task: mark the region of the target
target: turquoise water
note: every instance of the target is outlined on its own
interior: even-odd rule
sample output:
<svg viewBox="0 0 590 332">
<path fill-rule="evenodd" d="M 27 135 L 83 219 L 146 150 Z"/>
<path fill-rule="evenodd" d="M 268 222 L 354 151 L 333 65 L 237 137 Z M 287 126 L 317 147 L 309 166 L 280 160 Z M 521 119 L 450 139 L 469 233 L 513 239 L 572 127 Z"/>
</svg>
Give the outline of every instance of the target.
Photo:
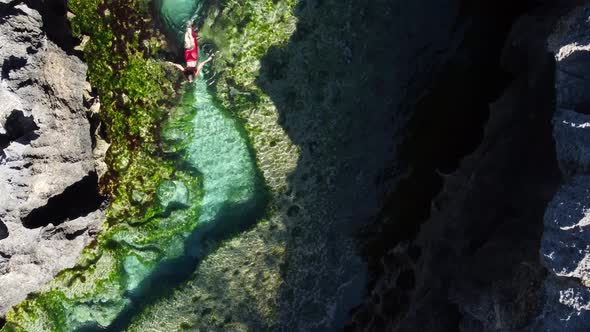
<svg viewBox="0 0 590 332">
<path fill-rule="evenodd" d="M 214 221 L 224 204 L 230 203 L 237 204 L 246 202 L 254 196 L 255 167 L 247 146 L 235 122 L 220 111 L 206 90 L 206 84 L 202 79 L 198 79 L 193 90 L 197 104 L 197 112 L 192 122 L 193 126 L 193 139 L 188 150 L 189 160 L 203 173 L 204 189 L 205 193 L 201 207 L 201 214 L 199 220 L 200 225 Z"/>
<path fill-rule="evenodd" d="M 198 227 L 203 231 L 210 229 L 219 218 L 237 218 L 243 213 L 246 218 L 250 209 L 255 207 L 258 195 L 262 190 L 254 159 L 243 131 L 235 120 L 215 102 L 214 98 L 207 89 L 207 84 L 202 74 L 197 79 L 185 89 L 185 95 L 181 107 L 192 108 L 192 110 L 180 110 L 184 113 L 194 113 L 190 129 L 190 139 L 184 155 L 185 161 L 198 170 L 203 175 L 204 196 L 202 200 Z M 157 5 L 157 10 L 168 33 L 178 36 L 182 36 L 187 19 L 196 18 L 199 5 L 199 0 L 158 0 Z M 201 57 L 200 61 L 204 60 L 205 54 L 200 51 Z"/>
<path fill-rule="evenodd" d="M 142 309 L 146 305 L 159 296 L 166 296 L 164 289 L 169 289 L 190 275 L 198 261 L 213 250 L 220 241 L 238 233 L 261 217 L 267 202 L 266 190 L 244 131 L 238 122 L 216 102 L 215 98 L 207 89 L 208 85 L 202 73 L 193 83 L 185 85 L 182 100 L 171 112 L 170 122 L 164 126 L 162 136 L 168 150 L 179 156 L 181 168 L 196 171 L 201 180 L 203 196 L 200 201 L 198 219 L 190 234 L 178 234 L 172 237 L 181 241 L 170 240 L 167 248 L 160 248 L 172 259 L 160 261 L 154 268 L 143 266 L 139 261 L 126 259 L 125 268 L 128 279 L 128 291 L 135 296 L 133 300 L 136 304 L 129 307 L 129 311 L 118 317 L 111 327 L 114 331 L 124 329 Z M 189 201 L 187 188 L 179 181 L 166 181 L 159 190 L 160 201 L 165 205 L 172 205 L 183 208 Z M 174 222 L 175 218 L 183 218 L 172 214 L 162 223 Z"/>
<path fill-rule="evenodd" d="M 177 257 L 170 260 L 160 261 L 155 269 L 137 269 L 138 264 L 126 264 L 132 266 L 126 272 L 131 281 L 135 276 L 138 280 L 128 283 L 136 289 L 135 304 L 110 326 L 115 330 L 124 329 L 133 318 L 138 313 L 156 297 L 165 296 L 166 292 L 152 287 L 156 283 L 168 290 L 190 275 L 200 259 L 215 249 L 218 242 L 240 232 L 260 218 L 267 201 L 266 190 L 244 131 L 236 120 L 216 102 L 215 98 L 208 89 L 204 74 L 208 71 L 206 66 L 200 76 L 192 83 L 186 83 L 181 102 L 171 112 L 170 121 L 163 129 L 162 136 L 169 150 L 178 156 L 182 168 L 196 171 L 201 180 L 203 196 L 200 201 L 198 218 L 196 225 L 187 238 L 180 234 L 172 238 L 182 239 L 184 245 L 172 240 L 164 251 L 170 251 L 169 257 Z M 182 37 L 186 20 L 192 16 L 197 9 L 197 1 L 173 0 L 160 0 L 158 9 L 168 33 Z M 188 202 L 186 189 L 181 182 L 172 182 L 163 183 L 160 201 L 174 204 L 181 207 Z M 173 254 L 183 249 L 184 254 Z M 172 221 L 175 217 L 173 213 L 168 219 Z M 174 17 L 167 17 L 171 14 L 178 15 Z"/>
<path fill-rule="evenodd" d="M 111 328 L 122 329 L 127 325 L 135 314 L 154 297 L 165 295 L 161 290 L 149 289 L 154 281 L 172 287 L 192 272 L 197 261 L 213 250 L 218 242 L 240 232 L 260 218 L 267 201 L 266 191 L 261 177 L 256 166 L 255 160 L 244 131 L 236 120 L 216 102 L 215 98 L 210 92 L 203 73 L 194 82 L 185 86 L 181 103 L 171 111 L 171 121 L 164 127 L 162 135 L 170 151 L 175 151 L 180 156 L 182 167 L 197 171 L 201 178 L 203 192 L 196 227 L 184 242 L 185 255 L 169 261 L 160 262 L 158 267 L 150 272 L 138 275 L 141 280 L 133 284 L 145 283 L 148 287 L 139 286 L 139 297 L 134 300 L 140 305 L 118 319 Z M 175 0 L 163 0 L 158 3 L 163 22 L 170 33 L 178 36 L 182 35 L 186 21 L 197 7 L 195 1 Z M 184 186 L 172 182 L 163 187 L 161 201 L 172 202 L 181 206 L 187 201 Z M 166 17 L 172 13 L 179 16 Z M 208 72 L 206 66 L 203 72 Z M 138 274 L 132 271 L 130 275 Z M 177 275 L 180 279 L 172 276 Z"/>
<path fill-rule="evenodd" d="M 182 243 L 174 241 L 165 249 L 173 259 L 161 261 L 155 268 L 145 268 L 138 262 L 126 260 L 126 273 L 128 277 L 128 290 L 135 294 L 134 305 L 111 325 L 111 330 L 123 330 L 144 307 L 157 297 L 166 295 L 165 289 L 170 289 L 190 275 L 198 261 L 213 250 L 220 241 L 238 233 L 261 217 L 267 202 L 266 190 L 258 171 L 244 131 L 232 117 L 216 103 L 215 99 L 207 89 L 207 83 L 203 77 L 199 77 L 191 84 L 186 86 L 182 102 L 171 112 L 184 115 L 180 119 L 191 119 L 187 122 L 179 123 L 177 119 L 172 121 L 163 131 L 164 140 L 169 142 L 184 142 L 180 154 L 183 168 L 196 170 L 201 179 L 203 195 L 200 201 L 198 220 L 195 227 L 187 238 L 178 233 Z M 180 182 L 170 181 L 165 183 L 160 194 L 161 202 L 173 202 L 181 207 L 187 203 L 187 188 Z M 176 218 L 173 213 L 167 220 L 172 221 Z M 184 250 L 184 254 L 173 254 Z"/>
<path fill-rule="evenodd" d="M 243 224 L 253 221 L 250 214 L 258 212 L 263 195 L 262 184 L 258 175 L 255 163 L 246 139 L 238 123 L 233 119 L 215 102 L 214 98 L 207 90 L 207 85 L 204 78 L 200 77 L 185 91 L 191 95 L 196 113 L 191 123 L 192 136 L 186 150 L 186 161 L 197 169 L 202 175 L 204 195 L 201 202 L 201 210 L 198 222 L 197 236 L 211 231 L 221 234 L 238 228 Z"/>
<path fill-rule="evenodd" d="M 175 34 L 178 39 L 185 30 L 186 22 L 192 19 L 196 18 L 197 13 L 200 6 L 200 0 L 157 0 L 156 5 L 160 20 L 165 27 L 168 33 Z"/>
<path fill-rule="evenodd" d="M 216 102 L 215 98 L 207 88 L 208 86 L 204 76 L 208 69 L 206 65 L 200 76 L 192 83 L 186 85 L 182 101 L 173 112 L 177 114 L 191 115 L 179 117 L 185 122 L 180 123 L 171 115 L 173 125 L 163 131 L 163 137 L 176 138 L 183 143 L 181 157 L 184 167 L 197 170 L 201 177 L 203 194 L 200 204 L 200 210 L 196 227 L 188 239 L 186 248 L 188 256 L 200 258 L 212 249 L 210 243 L 224 239 L 240 231 L 246 226 L 255 222 L 260 216 L 267 202 L 264 184 L 256 166 L 255 159 L 245 133 L 238 122 Z M 177 37 L 183 35 L 187 19 L 197 17 L 199 0 L 158 0 L 156 8 L 167 33 Z M 168 266 L 177 269 L 182 275 L 183 266 Z M 202 61 L 205 56 L 205 52 L 200 52 Z"/>
</svg>

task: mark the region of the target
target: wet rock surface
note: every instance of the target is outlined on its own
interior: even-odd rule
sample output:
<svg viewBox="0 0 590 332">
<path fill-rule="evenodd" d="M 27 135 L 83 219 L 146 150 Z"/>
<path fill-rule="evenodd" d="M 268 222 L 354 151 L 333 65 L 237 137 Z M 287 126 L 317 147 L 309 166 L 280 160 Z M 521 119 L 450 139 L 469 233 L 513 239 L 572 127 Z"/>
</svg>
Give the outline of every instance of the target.
<svg viewBox="0 0 590 332">
<path fill-rule="evenodd" d="M 23 300 L 27 294 L 39 288 L 61 270 L 73 265 L 82 249 L 97 231 L 103 217 L 100 207 L 104 198 L 98 194 L 89 123 L 83 103 L 83 93 L 90 89 L 86 79 L 86 65 L 78 58 L 67 53 L 47 37 L 44 24 L 49 6 L 54 2 L 2 1 L 0 5 L 0 64 L 2 76 L 0 82 L 0 202 L 0 291 L 0 315 L 13 305 Z M 53 10 L 51 20 L 57 22 L 59 13 Z M 51 29 L 53 34 L 59 35 L 55 24 Z M 65 12 L 59 22 L 65 22 Z"/>
</svg>

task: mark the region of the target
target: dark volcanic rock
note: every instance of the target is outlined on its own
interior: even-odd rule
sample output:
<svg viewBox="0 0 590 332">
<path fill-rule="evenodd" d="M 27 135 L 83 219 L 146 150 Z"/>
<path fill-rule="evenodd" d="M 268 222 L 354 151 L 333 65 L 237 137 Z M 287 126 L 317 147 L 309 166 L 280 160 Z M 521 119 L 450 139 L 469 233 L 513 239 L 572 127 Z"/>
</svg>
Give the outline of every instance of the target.
<svg viewBox="0 0 590 332">
<path fill-rule="evenodd" d="M 493 46 L 503 50 L 501 65 L 488 53 L 489 66 L 496 66 L 495 72 L 505 70 L 509 75 L 497 89 L 503 93 L 494 103 L 493 93 L 481 97 L 490 98 L 489 115 L 479 146 L 460 161 L 457 169 L 446 159 L 438 141 L 429 143 L 442 158 L 414 158 L 416 171 L 422 176 L 410 177 L 396 193 L 383 213 L 373 236 L 380 239 L 369 243 L 368 253 L 374 253 L 377 248 L 386 248 L 386 252 L 369 260 L 376 277 L 371 284 L 369 299 L 356 310 L 351 330 L 380 331 L 493 331 L 542 330 L 545 295 L 543 285 L 547 274 L 539 256 L 545 210 L 562 180 L 556 156 L 552 120 L 555 109 L 555 61 L 546 48 L 546 42 L 563 10 L 552 8 L 539 8 L 510 23 L 512 32 L 499 36 L 500 44 Z M 469 85 L 434 85 L 427 98 L 433 98 L 431 111 L 420 124 L 424 127 L 430 117 L 439 117 L 438 127 L 447 126 L 461 110 L 454 110 L 444 97 L 458 88 L 466 94 L 471 94 Z M 487 43 L 466 58 L 477 59 L 478 52 L 495 52 L 482 32 L 471 31 Z M 432 180 L 434 195 L 430 196 L 420 180 L 432 172 L 439 182 Z M 488 74 L 476 78 L 482 84 L 473 89 L 492 88 L 488 80 L 494 76 Z M 474 72 L 455 74 L 450 82 L 469 81 Z M 456 144 L 448 144 L 448 155 L 460 156 Z M 415 155 L 430 151 L 414 144 Z M 459 99 L 451 99 L 457 107 L 466 107 Z M 437 137 L 427 136 L 424 140 L 437 141 Z M 464 134 L 468 140 L 477 137 Z M 466 46 L 475 41 L 466 39 Z M 457 131 L 445 135 L 460 135 Z M 406 214 L 397 213 L 405 208 Z M 433 112 L 445 113 L 439 116 Z"/>
<path fill-rule="evenodd" d="M 288 177 L 289 192 L 285 200 L 285 224 L 288 236 L 278 312 L 281 328 L 305 331 L 334 331 L 347 324 L 350 309 L 362 300 L 366 279 L 366 267 L 358 253 L 352 232 L 355 228 L 372 220 L 378 211 L 390 180 L 399 174 L 400 165 L 391 165 L 398 152 L 396 146 L 416 102 L 447 55 L 453 54 L 462 31 L 454 27 L 458 6 L 455 0 L 383 1 L 299 1 L 294 13 L 297 18 L 297 29 L 285 47 L 273 47 L 262 59 L 258 83 L 277 107 L 280 124 L 294 144 L 302 149 L 296 168 Z"/>
<path fill-rule="evenodd" d="M 0 6 L 0 65 L 2 72 L 0 83 L 0 306 L 0 314 L 4 313 L 10 306 L 24 299 L 27 294 L 37 289 L 64 268 L 72 266 L 82 249 L 96 232 L 103 218 L 103 213 L 99 208 L 101 199 L 98 195 L 89 124 L 83 104 L 83 95 L 89 88 L 86 78 L 86 66 L 79 58 L 71 56 L 47 38 L 44 28 L 44 17 L 26 1 L 1 1 Z M 89 176 L 94 179 L 93 183 L 86 184 L 81 192 L 77 192 L 78 199 L 72 199 L 63 206 L 54 206 L 62 195 Z M 23 224 L 24 217 L 32 215 L 36 216 L 33 227 Z M 88 197 L 95 197 L 91 206 L 85 206 Z M 44 6 L 52 1 L 45 1 Z"/>
<path fill-rule="evenodd" d="M 588 331 L 590 326 L 590 239 L 588 227 L 590 223 L 590 159 L 588 151 L 590 140 L 590 38 L 589 27 L 590 5 L 585 5 L 574 10 L 560 22 L 549 40 L 549 48 L 556 58 L 556 74 L 557 110 L 553 120 L 553 127 L 560 169 L 567 179 L 549 205 L 545 215 L 545 230 L 543 236 L 541 252 L 543 263 L 550 273 L 545 283 L 546 293 L 543 324 L 544 331 Z"/>
</svg>

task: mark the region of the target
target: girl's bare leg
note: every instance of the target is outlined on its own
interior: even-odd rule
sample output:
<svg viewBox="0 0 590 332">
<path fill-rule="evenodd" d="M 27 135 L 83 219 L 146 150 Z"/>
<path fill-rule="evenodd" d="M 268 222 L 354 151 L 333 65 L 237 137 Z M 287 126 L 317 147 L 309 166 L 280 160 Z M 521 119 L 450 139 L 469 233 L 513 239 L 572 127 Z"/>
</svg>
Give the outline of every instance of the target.
<svg viewBox="0 0 590 332">
<path fill-rule="evenodd" d="M 198 77 L 200 73 L 200 72 L 204 66 L 204 65 L 213 60 L 214 55 L 210 55 L 206 60 L 198 64 L 198 65 L 196 69 L 195 77 Z"/>
<path fill-rule="evenodd" d="M 209 56 L 206 60 L 199 64 L 198 69 L 199 70 L 206 64 L 211 61 L 221 53 L 217 52 Z"/>
</svg>

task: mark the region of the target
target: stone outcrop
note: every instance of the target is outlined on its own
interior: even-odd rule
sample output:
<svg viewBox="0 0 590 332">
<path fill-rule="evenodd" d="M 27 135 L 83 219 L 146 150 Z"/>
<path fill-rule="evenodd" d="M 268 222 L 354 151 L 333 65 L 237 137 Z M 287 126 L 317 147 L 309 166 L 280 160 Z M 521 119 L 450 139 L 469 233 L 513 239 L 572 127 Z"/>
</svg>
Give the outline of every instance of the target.
<svg viewBox="0 0 590 332">
<path fill-rule="evenodd" d="M 546 271 L 539 253 L 544 225 L 550 212 L 544 211 L 563 181 L 559 166 L 565 165 L 561 158 L 556 157 L 552 118 L 561 116 L 556 112 L 555 83 L 555 61 L 545 45 L 558 19 L 565 11 L 563 6 L 555 4 L 545 7 L 525 8 L 509 22 L 509 33 L 487 38 L 470 28 L 487 45 L 473 53 L 467 53 L 462 64 L 482 56 L 491 58 L 488 66 L 497 66 L 496 71 L 505 71 L 507 78 L 496 88 L 499 96 L 488 95 L 485 103 L 489 116 L 477 148 L 463 156 L 455 151 L 458 143 L 447 145 L 441 156 L 459 155 L 458 168 L 439 166 L 453 164 L 432 158 L 419 159 L 413 166 L 436 172 L 440 185 L 433 196 L 413 194 L 422 189 L 422 182 L 415 182 L 416 178 L 403 179 L 380 217 L 379 226 L 375 236 L 384 240 L 389 247 L 384 255 L 371 258 L 369 262 L 377 276 L 371 283 L 369 299 L 356 311 L 350 330 L 382 331 L 563 331 L 563 324 L 550 307 L 560 302 L 559 296 L 551 298 L 551 287 L 545 287 Z M 453 121 L 465 121 L 453 117 L 468 105 L 461 100 L 487 86 L 492 75 L 481 76 L 469 71 L 463 73 L 450 66 L 452 79 L 433 86 L 426 98 L 433 109 L 417 110 L 427 112 L 418 124 L 427 128 L 431 117 L 439 117 L 433 132 Z M 439 149 L 425 150 L 415 144 L 408 147 L 416 155 L 423 153 L 439 153 L 441 148 L 438 142 L 427 143 Z M 581 150 L 567 149 L 574 153 L 569 160 L 585 160 Z M 476 75 L 478 84 L 472 93 L 468 84 L 471 75 Z M 578 141 L 580 136 L 569 133 L 566 140 Z M 477 49 L 477 41 L 466 39 L 465 43 Z M 455 99 L 449 97 L 458 89 L 463 94 Z M 407 209 L 408 201 L 421 208 L 413 210 Z M 500 43 L 493 47 L 488 41 L 496 38 Z M 503 52 L 490 57 L 495 47 Z M 422 131 L 429 141 L 438 139 Z M 445 135 L 441 140 L 450 135 L 464 135 L 457 131 Z M 486 12 L 477 22 L 493 14 Z M 565 217 L 569 214 L 561 210 L 558 215 Z M 562 243 L 557 246 L 567 251 L 567 246 Z M 469 111 L 476 112 L 477 107 L 469 107 Z M 558 138 L 557 150 L 562 149 Z"/>
<path fill-rule="evenodd" d="M 103 199 L 97 191 L 97 178 L 92 148 L 91 129 L 83 99 L 84 92 L 90 89 L 86 79 L 86 65 L 77 57 L 70 55 L 48 38 L 44 29 L 55 28 L 57 19 L 62 16 L 65 21 L 65 6 L 62 13 L 50 12 L 51 1 L 37 2 L 2 0 L 0 6 L 0 134 L 0 315 L 51 279 L 60 270 L 72 266 L 83 248 L 97 232 L 104 214 L 100 208 Z M 52 31 L 57 37 L 61 33 Z M 63 36 L 68 31 L 60 31 Z"/>
<path fill-rule="evenodd" d="M 590 41 L 589 27 L 590 5 L 585 5 L 575 9 L 568 15 L 562 19 L 549 39 L 548 47 L 556 59 L 556 113 L 553 120 L 553 128 L 560 168 L 565 178 L 565 182 L 549 204 L 545 216 L 545 226 L 541 251 L 543 263 L 549 272 L 545 283 L 546 295 L 544 307 L 544 331 L 587 331 L 590 326 L 590 237 L 589 233 L 590 217 L 590 155 L 589 151 L 590 135 Z"/>
</svg>

